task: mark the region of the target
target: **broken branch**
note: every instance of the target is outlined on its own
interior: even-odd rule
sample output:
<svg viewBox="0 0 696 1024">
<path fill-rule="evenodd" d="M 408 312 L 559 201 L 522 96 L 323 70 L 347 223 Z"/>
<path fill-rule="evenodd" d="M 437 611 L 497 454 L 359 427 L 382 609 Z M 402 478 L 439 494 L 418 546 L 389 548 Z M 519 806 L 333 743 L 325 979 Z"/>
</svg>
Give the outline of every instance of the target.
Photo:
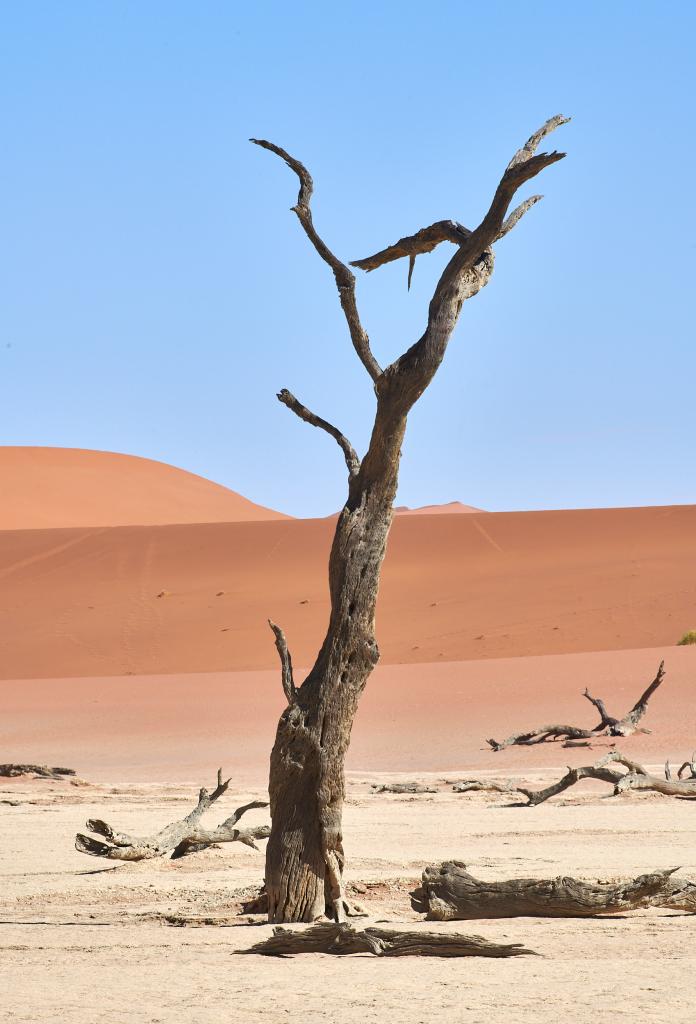
<svg viewBox="0 0 696 1024">
<path fill-rule="evenodd" d="M 340 302 L 347 322 L 352 342 L 357 354 L 373 380 L 377 380 L 381 373 L 381 368 L 371 352 L 369 338 L 360 321 L 355 296 L 355 277 L 348 267 L 337 258 L 320 237 L 313 224 L 310 202 L 313 191 L 313 180 L 305 166 L 280 147 L 266 140 L 250 139 L 251 142 L 281 157 L 299 178 L 300 186 L 297 202 L 292 210 L 297 216 L 307 236 L 319 255 L 331 268 L 334 274 Z"/>
<path fill-rule="evenodd" d="M 269 806 L 266 801 L 253 801 L 239 808 L 215 830 L 208 831 L 197 827 L 202 815 L 226 792 L 231 780 L 222 781 L 222 769 L 218 769 L 216 788 L 211 792 L 201 788 L 196 807 L 184 818 L 170 824 L 160 831 L 149 836 L 139 837 L 114 831 L 107 823 L 99 819 L 89 819 L 85 825 L 88 831 L 102 837 L 106 842 L 94 838 L 94 835 L 76 834 L 75 847 L 79 852 L 108 859 L 135 861 L 158 858 L 171 853 L 178 857 L 204 849 L 214 843 L 238 841 L 255 848 L 254 839 L 266 838 L 271 833 L 267 825 L 239 831 L 233 827 L 247 810 Z"/>
<path fill-rule="evenodd" d="M 380 957 L 414 956 L 461 957 L 465 956 L 504 957 L 535 954 L 520 944 L 500 944 L 491 942 L 479 936 L 421 931 L 400 931 L 373 927 L 358 931 L 347 923 L 318 923 L 306 929 L 298 931 L 276 926 L 271 937 L 239 953 L 279 956 L 309 953 L 325 953 L 338 956 L 367 953 Z"/>
<path fill-rule="evenodd" d="M 346 437 L 335 427 L 327 421 L 311 412 L 308 408 L 303 405 L 286 389 L 282 389 L 277 395 L 279 401 L 293 411 L 299 418 L 313 426 L 320 428 L 333 437 L 342 449 L 348 470 L 351 477 L 356 475 L 360 467 L 360 460 L 355 450 Z"/>
</svg>

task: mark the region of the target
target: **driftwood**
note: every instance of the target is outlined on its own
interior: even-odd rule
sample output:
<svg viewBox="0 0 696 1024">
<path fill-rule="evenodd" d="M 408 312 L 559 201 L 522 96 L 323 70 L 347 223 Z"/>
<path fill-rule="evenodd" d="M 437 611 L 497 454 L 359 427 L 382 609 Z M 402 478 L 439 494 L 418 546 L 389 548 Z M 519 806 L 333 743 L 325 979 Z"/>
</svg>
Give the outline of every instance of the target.
<svg viewBox="0 0 696 1024">
<path fill-rule="evenodd" d="M 312 208 L 314 183 L 306 165 L 270 140 L 250 140 L 283 161 L 298 178 L 299 193 L 292 209 L 311 247 L 331 271 L 352 344 L 368 375 L 375 397 L 375 415 L 366 452 L 361 456 L 338 426 L 308 408 L 286 388 L 279 391 L 278 400 L 303 422 L 323 431 L 338 445 L 347 469 L 347 496 L 337 519 L 328 565 L 330 608 L 326 631 L 314 663 L 302 681 L 293 678 L 289 647 L 279 625 L 271 624 L 281 664 L 281 679 L 287 704 L 279 720 L 270 764 L 269 789 L 272 830 L 266 852 L 266 881 L 271 922 L 314 922 L 326 915 L 342 922 L 349 908 L 345 895 L 342 811 L 345 795 L 344 764 L 358 702 L 379 656 L 374 624 L 381 569 L 392 522 L 401 456 L 409 413 L 438 372 L 465 302 L 473 298 L 490 282 L 494 268 L 494 247 L 534 204 L 536 196 L 512 205 L 520 187 L 565 156 L 562 152 L 536 152 L 543 140 L 569 119 L 558 115 L 548 120 L 514 155 L 500 177 L 487 212 L 473 231 L 449 220 L 429 225 L 364 259 L 353 261 L 360 270 L 373 270 L 399 258 L 409 261 L 409 279 L 415 259 L 440 245 L 453 247 L 432 295 L 422 335 L 387 366 L 381 367 L 359 315 L 354 271 L 334 253 L 315 225 Z"/>
<path fill-rule="evenodd" d="M 636 733 L 650 733 L 649 729 L 639 728 L 638 724 L 646 713 L 649 700 L 665 678 L 664 661 L 661 661 L 655 677 L 636 703 L 623 718 L 618 719 L 609 715 L 602 699 L 593 697 L 586 688 L 582 695 L 596 708 L 600 715 L 600 723 L 591 729 L 561 724 L 546 725 L 527 731 L 513 734 L 502 741 L 491 739 L 485 740 L 495 753 L 512 745 L 527 746 L 563 739 L 570 744 L 575 741 L 592 739 L 601 736 L 609 736 L 626 737 Z"/>
<path fill-rule="evenodd" d="M 618 751 L 612 751 L 592 766 L 570 768 L 561 779 L 542 789 L 535 790 L 510 781 L 499 781 L 473 778 L 461 780 L 453 785 L 454 792 L 490 791 L 512 794 L 518 793 L 526 797 L 528 806 L 535 806 L 566 790 L 584 779 L 593 779 L 613 785 L 613 794 L 617 795 L 628 790 L 649 790 L 669 796 L 696 798 L 696 769 L 693 758 L 681 766 L 677 780 L 672 780 L 669 762 L 665 764 L 665 779 L 660 778 L 649 773 L 646 768 Z M 626 768 L 626 772 L 610 767 L 613 763 Z M 688 768 L 691 772 L 690 778 L 681 778 Z"/>
<path fill-rule="evenodd" d="M 316 924 L 300 931 L 276 926 L 271 937 L 256 944 L 242 953 L 278 956 L 308 953 L 324 953 L 338 956 L 366 953 L 381 957 L 412 956 L 457 957 L 475 956 L 490 957 L 506 957 L 535 954 L 520 944 L 499 944 L 491 942 L 481 936 L 419 931 L 400 931 L 373 927 L 358 931 L 348 924 L 331 922 Z"/>
<path fill-rule="evenodd" d="M 200 827 L 199 822 L 203 815 L 226 791 L 231 780 L 223 782 L 221 768 L 218 772 L 217 787 L 211 792 L 201 788 L 196 807 L 184 818 L 170 824 L 160 831 L 149 836 L 140 837 L 114 831 L 106 822 L 98 819 L 91 819 L 86 822 L 87 831 L 103 837 L 97 840 L 93 835 L 76 834 L 75 847 L 79 852 L 109 859 L 133 861 L 163 857 L 169 854 L 174 859 L 202 850 L 216 843 L 239 842 L 258 850 L 255 840 L 267 838 L 270 833 L 270 826 L 259 826 L 248 829 L 237 829 L 233 827 L 248 810 L 269 806 L 266 801 L 253 801 L 239 808 L 216 828 L 209 830 Z"/>
<path fill-rule="evenodd" d="M 433 794 L 437 792 L 437 789 L 415 782 L 406 782 L 402 783 L 372 784 L 371 787 L 374 795 L 385 793 L 400 794 Z"/>
<path fill-rule="evenodd" d="M 4 764 L 0 766 L 0 777 L 18 777 L 28 775 L 35 777 L 59 780 L 69 776 L 72 777 L 76 776 L 76 771 L 70 768 L 54 767 L 50 767 L 43 765 L 21 764 Z"/>
<path fill-rule="evenodd" d="M 496 882 L 484 882 L 471 875 L 462 861 L 450 861 L 428 867 L 423 871 L 421 887 L 412 893 L 412 907 L 419 912 L 426 912 L 428 920 L 464 920 L 526 916 L 561 917 L 582 917 L 617 914 L 645 906 L 647 901 L 669 896 L 673 892 L 670 877 L 678 868 L 653 872 L 619 884 L 589 884 L 573 878 L 535 879 L 525 878 Z"/>
</svg>

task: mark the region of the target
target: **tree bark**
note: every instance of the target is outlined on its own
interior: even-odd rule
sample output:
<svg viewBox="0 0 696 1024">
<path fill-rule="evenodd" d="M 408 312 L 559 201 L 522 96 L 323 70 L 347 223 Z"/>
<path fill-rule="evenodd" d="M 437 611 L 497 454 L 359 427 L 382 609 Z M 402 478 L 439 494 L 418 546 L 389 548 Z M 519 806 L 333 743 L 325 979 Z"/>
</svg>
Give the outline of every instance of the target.
<svg viewBox="0 0 696 1024">
<path fill-rule="evenodd" d="M 241 817 L 249 810 L 269 806 L 265 801 L 253 801 L 239 808 L 216 828 L 212 830 L 202 828 L 199 823 L 203 815 L 227 790 L 231 779 L 223 782 L 221 768 L 218 772 L 216 788 L 211 792 L 204 788 L 200 790 L 197 805 L 187 816 L 168 825 L 156 833 L 143 837 L 118 832 L 101 819 L 89 819 L 86 823 L 87 830 L 95 835 L 76 834 L 75 847 L 78 852 L 94 856 L 124 861 L 136 861 L 163 857 L 169 854 L 173 860 L 204 849 L 216 843 L 239 842 L 258 850 L 255 840 L 267 838 L 270 832 L 269 826 L 258 826 L 247 829 L 238 829 L 234 827 Z"/>
<path fill-rule="evenodd" d="M 375 610 L 381 569 L 392 519 L 401 450 L 408 413 L 438 371 L 465 300 L 473 296 L 490 281 L 494 263 L 492 246 L 510 230 L 539 197 L 527 199 L 508 215 L 509 206 L 519 187 L 565 155 L 558 152 L 535 154 L 541 139 L 569 119 L 558 116 L 547 121 L 514 156 L 502 176 L 485 217 L 473 232 L 453 221 L 441 221 L 354 265 L 369 272 L 397 258 L 409 258 L 409 282 L 415 258 L 448 241 L 457 247 L 440 278 L 429 307 L 427 326 L 421 338 L 383 371 L 375 358 L 357 309 L 354 274 L 328 247 L 314 227 L 310 205 L 314 183 L 305 166 L 276 144 L 263 140 L 250 140 L 280 157 L 297 175 L 301 186 L 293 211 L 318 255 L 332 270 L 353 346 L 373 382 L 377 405 L 370 445 L 362 462 L 342 431 L 304 406 L 285 388 L 277 398 L 302 420 L 325 431 L 340 445 L 348 471 L 348 497 L 338 519 L 329 562 L 330 618 L 325 638 L 315 664 L 300 687 L 295 687 L 287 644 L 280 628 L 272 625 L 281 661 L 283 686 L 288 705 L 280 720 L 271 757 L 269 788 L 272 830 L 265 857 L 270 922 L 315 921 L 326 913 L 340 923 L 350 911 L 343 889 L 342 809 L 344 798 L 344 762 L 359 698 L 379 656 L 375 635 Z"/>
<path fill-rule="evenodd" d="M 412 893 L 413 908 L 421 912 L 426 911 L 428 920 L 463 920 L 501 918 L 520 916 L 583 917 L 621 913 L 647 905 L 649 901 L 672 897 L 675 888 L 670 877 L 677 869 L 653 872 L 619 884 L 591 884 L 568 877 L 549 879 L 515 879 L 498 882 L 484 882 L 469 874 L 464 863 L 456 860 L 428 867 L 423 871 L 421 888 Z"/>
<path fill-rule="evenodd" d="M 528 746 L 565 739 L 564 745 L 571 745 L 578 740 L 589 740 L 603 736 L 617 736 L 626 737 L 636 733 L 650 733 L 649 729 L 639 728 L 638 724 L 647 711 L 650 698 L 659 687 L 665 677 L 664 660 L 659 666 L 655 677 L 629 712 L 621 719 L 610 716 L 602 699 L 593 697 L 586 688 L 583 695 L 600 713 L 600 723 L 591 729 L 560 724 L 545 725 L 528 731 L 513 734 L 502 741 L 491 739 L 485 740 L 495 753 L 511 746 Z"/>
<path fill-rule="evenodd" d="M 472 956 L 492 957 L 496 958 L 535 954 L 520 944 L 501 944 L 491 942 L 480 936 L 449 933 L 418 931 L 401 931 L 372 927 L 358 932 L 347 924 L 319 923 L 307 929 L 295 930 L 277 927 L 272 936 L 241 952 L 271 956 L 281 956 L 308 953 L 324 953 L 338 956 L 367 953 L 380 957 L 411 956 L 457 957 Z"/>
</svg>

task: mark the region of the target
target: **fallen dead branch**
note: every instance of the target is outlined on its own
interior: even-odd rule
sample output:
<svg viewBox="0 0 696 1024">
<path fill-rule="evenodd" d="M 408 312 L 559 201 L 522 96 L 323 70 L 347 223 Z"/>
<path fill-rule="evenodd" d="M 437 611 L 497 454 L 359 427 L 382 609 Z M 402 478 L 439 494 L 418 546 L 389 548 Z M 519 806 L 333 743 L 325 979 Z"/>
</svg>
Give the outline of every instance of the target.
<svg viewBox="0 0 696 1024">
<path fill-rule="evenodd" d="M 44 778 L 48 779 L 61 780 L 66 777 L 72 777 L 76 776 L 76 771 L 69 768 L 55 767 L 51 767 L 44 765 L 20 764 L 2 764 L 0 767 L 0 777 L 11 778 L 11 777 L 30 776 L 37 778 Z"/>
<path fill-rule="evenodd" d="M 136 861 L 161 857 L 171 854 L 171 859 L 175 859 L 207 848 L 216 843 L 239 842 L 258 850 L 255 840 L 269 837 L 270 829 L 267 825 L 244 829 L 235 828 L 237 822 L 249 810 L 268 806 L 266 801 L 253 801 L 239 808 L 216 828 L 211 830 L 200 827 L 199 822 L 205 812 L 226 792 L 231 780 L 223 782 L 221 769 L 219 769 L 216 789 L 209 793 L 205 788 L 201 789 L 196 807 L 184 818 L 168 825 L 160 831 L 148 836 L 140 837 L 114 831 L 110 825 L 100 819 L 90 819 L 85 823 L 88 831 L 102 837 L 102 839 L 80 833 L 76 834 L 75 845 L 78 852 L 109 859 Z"/>
<path fill-rule="evenodd" d="M 664 795 L 691 798 L 696 798 L 696 772 L 693 759 L 680 767 L 677 780 L 672 780 L 669 762 L 665 764 L 665 779 L 652 775 L 645 767 L 618 751 L 612 751 L 592 766 L 570 768 L 561 779 L 542 789 L 536 790 L 512 782 L 473 778 L 461 780 L 453 785 L 454 792 L 490 791 L 513 794 L 518 793 L 526 797 L 528 806 L 536 806 L 566 790 L 584 779 L 593 779 L 613 785 L 613 796 L 629 790 L 653 791 Z M 613 764 L 627 768 L 625 772 L 609 766 Z M 688 768 L 692 771 L 689 778 L 681 778 Z"/>
<path fill-rule="evenodd" d="M 402 783 L 374 784 L 371 787 L 374 794 L 390 793 L 393 794 L 433 794 L 437 792 L 437 789 L 415 782 L 406 782 Z"/>
<path fill-rule="evenodd" d="M 649 905 L 667 905 L 651 901 L 677 897 L 670 877 L 678 868 L 646 874 L 619 884 L 591 884 L 569 877 L 546 879 L 521 878 L 497 882 L 484 882 L 471 875 L 462 861 L 449 861 L 424 868 L 421 886 L 411 894 L 413 910 L 426 913 L 428 920 L 464 920 L 526 916 L 561 917 L 580 917 L 617 914 Z"/>
<path fill-rule="evenodd" d="M 532 730 L 513 734 L 502 741 L 491 739 L 485 740 L 495 753 L 512 745 L 529 746 L 563 739 L 569 744 L 602 736 L 617 736 L 626 737 L 636 733 L 650 733 L 647 729 L 637 726 L 647 711 L 649 700 L 665 678 L 664 660 L 659 666 L 656 676 L 624 718 L 618 719 L 609 715 L 602 699 L 593 697 L 586 688 L 583 695 L 596 709 L 600 715 L 600 723 L 591 729 L 559 724 L 545 725 Z"/>
<path fill-rule="evenodd" d="M 412 956 L 460 957 L 468 956 L 505 957 L 536 954 L 520 944 L 497 944 L 478 936 L 418 931 L 400 931 L 373 927 L 358 931 L 347 923 L 317 923 L 303 930 L 294 930 L 282 927 L 274 927 L 273 936 L 240 953 L 278 956 L 311 953 L 324 953 L 334 955 L 369 953 L 379 957 Z"/>
</svg>

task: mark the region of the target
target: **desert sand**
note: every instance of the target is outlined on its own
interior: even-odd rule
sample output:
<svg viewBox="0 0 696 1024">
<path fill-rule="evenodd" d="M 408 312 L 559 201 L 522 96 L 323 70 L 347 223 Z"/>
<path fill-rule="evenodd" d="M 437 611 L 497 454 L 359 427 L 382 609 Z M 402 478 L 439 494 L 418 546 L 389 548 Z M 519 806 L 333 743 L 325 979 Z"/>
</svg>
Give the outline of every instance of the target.
<svg viewBox="0 0 696 1024">
<path fill-rule="evenodd" d="M 0 936 L 6 996 L 0 1003 L 0 1021 L 75 1024 L 213 1024 L 230 1019 L 424 1024 L 433 1020 L 584 1024 L 605 1019 L 675 1024 L 693 1017 L 695 918 L 653 908 L 615 918 L 559 921 L 525 918 L 436 925 L 530 946 L 540 957 L 505 960 L 414 961 L 310 956 L 280 961 L 233 955 L 271 932 L 262 919 L 242 913 L 242 903 L 263 881 L 263 854 L 234 844 L 175 862 L 109 863 L 76 853 L 73 839 L 88 817 L 101 817 L 124 830 L 146 833 L 183 815 L 221 765 L 234 784 L 208 817 L 212 825 L 245 801 L 265 794 L 268 757 L 283 697 L 267 615 L 284 625 L 300 679 L 321 640 L 327 612 L 326 561 L 333 525 L 330 519 L 292 520 L 182 471 L 120 456 L 97 459 L 80 484 L 85 453 L 35 455 L 57 471 L 41 476 L 31 499 L 33 449 L 0 449 L 19 480 L 0 518 L 0 603 L 4 618 L 0 665 L 1 760 L 64 765 L 78 770 L 78 783 L 0 779 Z M 652 731 L 621 742 L 626 752 L 659 772 L 666 759 L 680 764 L 696 745 L 696 648 L 674 646 L 683 631 L 696 626 L 696 506 L 494 514 L 446 506 L 397 516 L 390 542 L 379 609 L 378 634 L 383 657 L 362 699 L 350 748 L 345 831 L 350 891 L 374 920 L 423 928 L 407 897 L 426 864 L 454 857 L 484 879 L 571 874 L 588 880 L 613 879 L 677 865 L 696 878 L 694 809 L 691 802 L 635 793 L 610 798 L 607 787 L 590 781 L 535 809 L 514 806 L 514 797 L 486 794 L 455 795 L 447 781 L 472 774 L 543 784 L 610 751 L 613 740 L 595 739 L 591 748 L 565 749 L 559 744 L 493 753 L 484 740 L 557 720 L 592 728 L 597 716 L 581 693 L 587 685 L 617 715 L 629 710 L 664 658 L 667 675 L 644 720 Z M 406 797 L 372 795 L 371 783 L 407 779 L 427 781 L 437 793 Z M 248 823 L 268 820 L 260 809 Z M 98 477 L 102 494 L 88 494 Z"/>
<path fill-rule="evenodd" d="M 328 519 L 0 531 L 0 606 L 3 610 L 0 677 L 17 678 L 176 673 L 261 669 L 276 666 L 276 653 L 266 619 L 270 617 L 285 629 L 296 664 L 308 664 L 322 641 L 328 613 L 327 560 L 334 524 Z M 672 645 L 696 622 L 696 505 L 659 508 L 542 512 L 420 515 L 397 517 L 390 538 L 378 608 L 378 637 L 383 663 L 424 663 Z"/>
<path fill-rule="evenodd" d="M 1 530 L 140 525 L 171 523 L 229 522 L 287 519 L 285 515 L 255 504 L 227 488 L 189 472 L 157 461 L 123 454 L 79 449 L 0 446 L 0 474 L 3 484 L 0 524 Z"/>
<path fill-rule="evenodd" d="M 0 808 L 4 820 L 0 906 L 5 996 L 0 1007 L 0 1020 L 73 1024 L 217 1024 L 226 1020 L 263 1021 L 424 1024 L 438 1020 L 477 1024 L 513 1020 L 529 1024 L 615 1020 L 648 1024 L 684 1024 L 694 1016 L 694 917 L 653 909 L 609 919 L 557 920 L 527 918 L 438 924 L 437 929 L 478 934 L 494 941 L 521 942 L 541 955 L 503 960 L 379 960 L 365 955 L 346 959 L 314 955 L 281 960 L 233 955 L 271 933 L 263 918 L 241 914 L 241 901 L 257 890 L 263 874 L 263 855 L 234 844 L 181 860 L 112 865 L 82 856 L 72 849 L 74 834 L 88 817 L 101 816 L 137 833 L 179 817 L 195 802 L 194 786 L 133 784 L 73 787 L 68 783 L 2 782 L 0 798 L 17 804 Z M 616 878 L 680 864 L 692 877 L 696 872 L 696 825 L 691 804 L 643 794 L 607 800 L 600 791 L 576 791 L 532 810 L 513 806 L 509 798 L 479 794 L 456 796 L 433 775 L 422 778 L 439 786 L 435 796 L 372 796 L 369 784 L 384 777 L 350 775 L 345 820 L 351 894 L 369 914 L 366 924 L 386 921 L 412 928 L 435 927 L 415 922 L 408 895 L 426 863 L 456 856 L 482 879 L 570 874 L 591 880 Z M 238 805 L 264 793 L 261 786 L 228 791 L 218 812 L 220 819 Z M 530 779 L 541 781 L 544 773 L 530 771 Z"/>
</svg>

